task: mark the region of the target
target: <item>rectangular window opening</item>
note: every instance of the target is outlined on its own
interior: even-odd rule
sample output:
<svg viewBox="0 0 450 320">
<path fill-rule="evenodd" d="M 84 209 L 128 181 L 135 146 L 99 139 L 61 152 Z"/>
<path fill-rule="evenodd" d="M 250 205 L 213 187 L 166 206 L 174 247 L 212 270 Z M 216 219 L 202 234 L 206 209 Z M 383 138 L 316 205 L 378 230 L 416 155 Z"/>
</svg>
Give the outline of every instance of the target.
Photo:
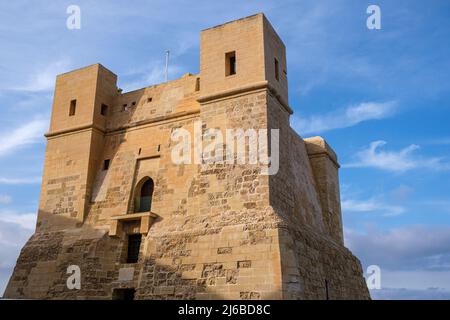
<svg viewBox="0 0 450 320">
<path fill-rule="evenodd" d="M 72 100 L 70 102 L 69 116 L 74 116 L 76 111 L 76 99 Z"/>
<path fill-rule="evenodd" d="M 110 159 L 105 159 L 103 165 L 103 170 L 108 170 L 110 165 Z"/>
<path fill-rule="evenodd" d="M 274 59 L 275 75 L 276 80 L 280 81 L 279 80 L 279 63 L 277 59 L 275 57 Z"/>
<path fill-rule="evenodd" d="M 236 56 L 235 51 L 231 52 L 226 53 L 225 57 L 226 59 L 226 76 L 228 76 L 236 74 Z"/>
<path fill-rule="evenodd" d="M 106 116 L 108 112 L 108 106 L 104 104 L 102 104 L 101 107 L 101 115 Z"/>
<path fill-rule="evenodd" d="M 113 292 L 112 299 L 115 300 L 134 300 L 135 292 L 136 290 L 133 288 L 124 288 L 122 289 L 114 289 Z"/>
<path fill-rule="evenodd" d="M 200 78 L 196 78 L 195 89 L 195 91 L 199 91 L 200 89 Z"/>
<path fill-rule="evenodd" d="M 128 237 L 127 263 L 137 263 L 138 261 L 141 242 L 142 236 L 141 234 L 129 234 Z"/>
</svg>

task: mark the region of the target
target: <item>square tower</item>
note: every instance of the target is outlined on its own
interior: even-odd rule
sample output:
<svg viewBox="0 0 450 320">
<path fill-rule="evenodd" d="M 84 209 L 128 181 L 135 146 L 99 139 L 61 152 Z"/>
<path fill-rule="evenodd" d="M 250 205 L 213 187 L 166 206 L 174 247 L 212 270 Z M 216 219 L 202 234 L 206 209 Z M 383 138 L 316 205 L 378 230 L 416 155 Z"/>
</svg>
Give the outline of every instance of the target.
<svg viewBox="0 0 450 320">
<path fill-rule="evenodd" d="M 321 137 L 303 140 L 289 125 L 289 115 L 285 46 L 263 14 L 251 16 L 201 31 L 200 75 L 187 74 L 179 79 L 125 93 L 116 88 L 116 75 L 97 64 L 57 76 L 51 122 L 47 146 L 37 229 L 23 249 L 5 293 L 6 298 L 86 299 L 369 299 L 360 263 L 343 245 L 339 190 L 337 156 Z M 192 152 L 198 142 L 204 145 L 200 162 L 176 162 L 172 156 L 186 147 Z M 78 291 L 67 288 L 67 267 L 79 265 L 82 285 Z M 279 171 L 267 174 L 268 163 L 261 160 L 260 153 L 279 155 Z M 223 163 L 225 154 L 235 161 L 234 147 L 246 153 L 244 162 Z M 258 150 L 258 161 L 250 161 L 250 150 Z M 181 133 L 188 138 L 181 143 L 173 136 Z M 279 138 L 272 139 L 272 129 L 279 131 Z M 270 142 L 260 148 L 266 134 Z"/>
<path fill-rule="evenodd" d="M 200 35 L 200 70 L 202 86 L 201 91 L 201 98 L 227 94 L 236 91 L 245 91 L 254 87 L 266 85 L 275 90 L 285 104 L 288 100 L 288 92 L 286 58 L 286 50 L 282 41 L 276 33 L 270 23 L 263 14 L 259 13 L 255 15 L 216 26 L 202 31 Z"/>
</svg>

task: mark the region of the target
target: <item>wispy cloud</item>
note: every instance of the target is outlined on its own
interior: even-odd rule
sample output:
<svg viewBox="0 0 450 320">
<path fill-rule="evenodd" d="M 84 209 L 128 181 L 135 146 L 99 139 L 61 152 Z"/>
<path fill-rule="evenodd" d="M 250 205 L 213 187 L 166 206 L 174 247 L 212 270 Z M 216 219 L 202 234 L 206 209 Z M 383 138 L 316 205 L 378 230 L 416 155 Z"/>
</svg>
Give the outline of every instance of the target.
<svg viewBox="0 0 450 320">
<path fill-rule="evenodd" d="M 405 185 L 402 184 L 390 192 L 390 195 L 391 199 L 397 202 L 404 202 L 408 200 L 411 195 L 415 191 L 412 187 Z"/>
<path fill-rule="evenodd" d="M 36 221 L 37 215 L 32 213 L 28 213 L 22 214 L 11 211 L 0 211 L 0 221 L 3 222 L 15 224 L 25 229 L 32 230 L 35 228 Z"/>
<path fill-rule="evenodd" d="M 314 115 L 306 118 L 300 117 L 294 117 L 292 125 L 300 134 L 306 134 L 319 133 L 335 129 L 345 128 L 353 126 L 365 121 L 383 119 L 391 116 L 396 112 L 397 103 L 393 101 L 383 103 L 369 102 L 361 103 L 357 105 L 353 105 L 346 108 L 337 110 L 323 115 Z"/>
<path fill-rule="evenodd" d="M 0 138 L 0 156 L 3 156 L 22 146 L 38 142 L 42 137 L 44 133 L 48 127 L 48 120 L 36 119 L 25 124 L 9 132 L 3 132 Z"/>
<path fill-rule="evenodd" d="M 380 230 L 377 228 L 369 228 L 364 231 L 345 230 L 345 239 L 348 246 L 366 265 L 375 264 L 390 270 L 409 270 L 450 271 L 450 226 L 408 225 L 388 230 Z"/>
<path fill-rule="evenodd" d="M 165 82 L 165 65 L 163 61 L 152 62 L 147 68 L 141 68 L 138 70 L 131 70 L 125 75 L 134 79 L 133 81 L 126 82 L 121 86 L 125 93 L 126 92 L 138 89 L 152 85 Z M 185 70 L 182 66 L 175 64 L 170 64 L 168 70 L 169 80 L 177 78 L 182 75 Z"/>
<path fill-rule="evenodd" d="M 383 288 L 380 290 L 371 290 L 371 298 L 375 300 L 450 300 L 450 290 L 447 290 L 440 288 L 414 289 L 400 288 Z M 407 274 L 408 279 L 427 279 L 423 277 L 431 276 L 429 274 L 417 273 L 412 274 Z M 442 284 L 442 275 L 438 274 L 439 277 Z M 448 273 L 445 277 L 449 278 Z"/>
<path fill-rule="evenodd" d="M 37 184 L 41 183 L 41 177 L 20 178 L 12 178 L 0 177 L 0 184 L 9 185 L 14 185 L 33 184 Z"/>
<path fill-rule="evenodd" d="M 442 158 L 434 157 L 426 157 L 416 156 L 412 153 L 420 148 L 418 145 L 412 144 L 398 151 L 385 151 L 380 149 L 388 143 L 380 140 L 372 142 L 367 148 L 360 151 L 355 155 L 356 161 L 343 165 L 344 168 L 368 168 L 370 167 L 389 171 L 400 172 L 404 172 L 412 169 L 421 168 L 427 168 L 437 170 L 450 170 L 450 163 L 444 162 Z"/>
<path fill-rule="evenodd" d="M 7 204 L 11 203 L 12 198 L 10 197 L 12 196 L 6 195 L 0 195 L 0 204 Z"/>
<path fill-rule="evenodd" d="M 11 88 L 11 90 L 33 92 L 50 91 L 54 89 L 55 81 L 57 75 L 69 71 L 71 68 L 71 64 L 68 59 L 62 59 L 55 62 L 51 63 L 46 66 L 32 72 L 29 76 L 26 83 L 24 85 Z"/>
<path fill-rule="evenodd" d="M 21 248 L 34 231 L 37 215 L 29 213 L 22 214 L 14 211 L 0 210 L 0 244 L 1 248 L 0 253 L 0 273 L 9 273 L 11 272 Z M 5 285 L 4 281 L 3 283 L 0 283 L 0 288 Z M 6 276 L 4 280 L 8 280 Z"/>
<path fill-rule="evenodd" d="M 405 212 L 405 208 L 401 206 L 397 205 L 391 205 L 384 202 L 380 199 L 374 197 L 372 198 L 363 200 L 349 199 L 342 199 L 341 203 L 342 210 L 345 212 L 380 212 L 384 216 L 394 216 L 399 215 Z"/>
<path fill-rule="evenodd" d="M 427 143 L 434 145 L 450 145 L 450 137 L 446 137 L 448 138 L 443 138 L 431 140 L 428 140 Z"/>
</svg>

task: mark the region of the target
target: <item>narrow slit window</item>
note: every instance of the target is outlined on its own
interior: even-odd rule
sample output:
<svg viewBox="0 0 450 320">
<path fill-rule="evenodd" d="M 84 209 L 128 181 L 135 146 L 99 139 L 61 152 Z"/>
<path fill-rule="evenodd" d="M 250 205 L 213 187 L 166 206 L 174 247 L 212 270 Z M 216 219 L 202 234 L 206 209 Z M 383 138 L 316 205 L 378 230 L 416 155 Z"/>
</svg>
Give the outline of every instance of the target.
<svg viewBox="0 0 450 320">
<path fill-rule="evenodd" d="M 127 255 L 127 263 L 137 263 L 138 261 L 141 242 L 142 238 L 142 234 L 130 234 L 129 236 L 128 234 Z"/>
<path fill-rule="evenodd" d="M 108 170 L 110 165 L 110 159 L 105 159 L 103 165 L 103 170 Z"/>
<path fill-rule="evenodd" d="M 274 62 L 275 72 L 275 76 L 276 80 L 279 80 L 279 63 L 277 59 L 275 57 Z"/>
<path fill-rule="evenodd" d="M 76 101 L 77 103 L 76 99 L 72 100 L 70 102 L 69 116 L 74 116 L 76 112 Z"/>
<path fill-rule="evenodd" d="M 195 89 L 195 91 L 199 91 L 200 89 L 200 78 L 196 78 Z"/>
<path fill-rule="evenodd" d="M 106 116 L 107 116 L 108 112 L 108 106 L 104 104 L 102 104 L 101 107 L 101 115 Z"/>
<path fill-rule="evenodd" d="M 236 56 L 235 51 L 231 52 L 226 53 L 225 57 L 226 59 L 226 76 L 228 76 L 236 74 Z"/>
</svg>

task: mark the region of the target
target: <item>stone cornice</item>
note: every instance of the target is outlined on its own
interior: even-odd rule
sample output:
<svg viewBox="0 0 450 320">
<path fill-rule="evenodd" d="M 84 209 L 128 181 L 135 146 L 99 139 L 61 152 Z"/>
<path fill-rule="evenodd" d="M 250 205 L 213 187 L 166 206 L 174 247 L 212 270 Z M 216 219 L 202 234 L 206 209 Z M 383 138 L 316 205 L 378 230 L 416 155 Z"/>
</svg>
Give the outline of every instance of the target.
<svg viewBox="0 0 450 320">
<path fill-rule="evenodd" d="M 92 130 L 108 135 L 117 133 L 123 131 L 140 128 L 140 127 L 157 123 L 161 123 L 180 118 L 199 114 L 201 110 L 197 109 L 196 110 L 186 111 L 176 113 L 145 120 L 126 125 L 116 128 L 108 130 L 100 127 L 94 124 L 90 124 L 79 126 L 74 127 L 67 129 L 51 132 L 46 133 L 44 136 L 48 139 L 54 138 L 60 136 Z"/>
<path fill-rule="evenodd" d="M 270 93 L 275 97 L 285 110 L 287 112 L 292 115 L 293 111 L 286 101 L 284 100 L 274 87 L 270 85 L 268 81 L 262 81 L 255 83 L 249 85 L 243 86 L 233 89 L 226 90 L 207 95 L 200 96 L 197 100 L 200 104 L 210 103 L 216 100 L 220 100 L 250 92 L 259 90 L 264 89 L 269 90 Z"/>
</svg>

